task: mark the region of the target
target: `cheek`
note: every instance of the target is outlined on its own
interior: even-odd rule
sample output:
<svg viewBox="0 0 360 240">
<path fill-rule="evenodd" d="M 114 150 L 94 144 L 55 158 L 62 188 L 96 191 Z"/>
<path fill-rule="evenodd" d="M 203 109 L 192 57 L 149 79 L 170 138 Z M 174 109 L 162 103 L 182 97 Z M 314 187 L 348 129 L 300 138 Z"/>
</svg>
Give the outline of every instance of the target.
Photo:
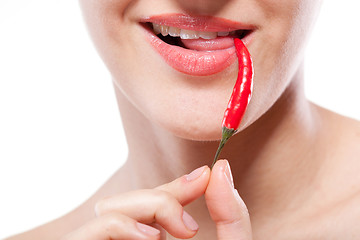
<svg viewBox="0 0 360 240">
<path fill-rule="evenodd" d="M 125 18 L 123 16 L 126 12 L 127 7 L 132 4 L 135 0 L 79 0 L 85 22 L 89 33 L 93 41 L 98 52 L 104 61 L 106 65 L 111 66 L 114 61 L 112 51 L 114 47 L 119 47 L 118 44 L 126 38 L 126 33 L 129 26 L 129 21 Z"/>
<path fill-rule="evenodd" d="M 244 124 L 249 125 L 255 118 L 249 116 L 256 116 L 255 119 L 264 113 L 276 102 L 297 73 L 301 74 L 298 70 L 303 60 L 304 47 L 309 36 L 318 11 L 320 1 L 278 0 L 264 0 L 259 1 L 266 16 L 264 23 L 261 27 L 251 48 L 251 52 L 254 60 L 255 76 L 254 91 L 252 103 L 244 119 Z"/>
<path fill-rule="evenodd" d="M 221 134 L 221 125 L 222 117 L 235 82 L 237 73 L 235 64 L 224 72 L 208 77 L 192 77 L 178 72 L 169 67 L 145 39 L 143 29 L 125 13 L 121 15 L 121 7 L 126 6 L 125 1 L 118 1 L 110 7 L 107 0 L 101 5 L 98 0 L 90 3 L 83 1 L 83 6 L 85 18 L 89 26 L 89 30 L 98 51 L 110 72 L 113 78 L 115 85 L 126 98 L 146 118 L 176 135 L 183 138 L 195 140 L 211 140 L 218 139 Z M 134 12 L 134 8 L 127 8 Z M 128 3 L 133 1 L 126 1 Z"/>
<path fill-rule="evenodd" d="M 200 140 L 214 140 L 220 137 L 222 117 L 236 79 L 237 69 L 235 64 L 222 73 L 208 77 L 191 77 L 177 72 L 169 67 L 144 39 L 144 35 L 139 25 L 131 21 L 126 12 L 129 6 L 136 1 L 126 0 L 80 0 L 89 30 L 98 51 L 110 71 L 116 86 L 136 108 L 145 117 L 178 136 L 189 139 Z M 244 118 L 242 126 L 246 126 L 252 123 L 271 107 L 284 90 L 299 64 L 303 45 L 301 31 L 295 30 L 300 26 L 299 22 L 304 22 L 305 17 L 298 13 L 297 7 L 302 1 L 280 0 L 258 1 L 263 8 L 267 20 L 257 34 L 250 50 L 254 60 L 255 78 L 253 99 Z"/>
</svg>

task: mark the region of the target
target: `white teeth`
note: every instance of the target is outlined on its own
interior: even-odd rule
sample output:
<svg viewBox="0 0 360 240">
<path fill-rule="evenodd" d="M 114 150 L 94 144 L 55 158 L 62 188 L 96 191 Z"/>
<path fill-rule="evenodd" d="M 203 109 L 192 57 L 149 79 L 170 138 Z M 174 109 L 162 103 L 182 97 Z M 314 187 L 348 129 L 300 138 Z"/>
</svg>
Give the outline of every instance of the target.
<svg viewBox="0 0 360 240">
<path fill-rule="evenodd" d="M 154 31 L 156 35 L 161 33 L 161 29 L 159 24 L 155 24 L 154 22 L 153 27 Z"/>
<path fill-rule="evenodd" d="M 198 38 L 207 39 L 215 39 L 219 36 L 223 37 L 231 35 L 235 35 L 235 31 L 229 32 L 201 32 L 190 30 L 185 29 L 181 29 L 174 27 L 170 27 L 165 25 L 161 25 L 154 23 L 153 24 L 153 29 L 155 34 L 157 35 L 161 33 L 164 36 L 171 35 L 169 36 L 175 37 L 179 37 L 182 39 L 200 39 Z"/>
<path fill-rule="evenodd" d="M 201 38 L 206 39 L 215 39 L 217 36 L 217 32 L 200 32 L 199 34 Z"/>
<path fill-rule="evenodd" d="M 173 27 L 169 27 L 169 35 L 173 37 L 179 37 L 181 32 L 181 29 Z"/>
<path fill-rule="evenodd" d="M 195 31 L 189 30 L 181 29 L 180 36 L 181 39 L 199 39 L 199 33 Z"/>
<path fill-rule="evenodd" d="M 161 33 L 163 36 L 167 36 L 169 31 L 169 27 L 167 26 L 161 25 L 160 28 Z"/>
<path fill-rule="evenodd" d="M 231 33 L 227 32 L 218 32 L 217 35 L 220 36 L 227 36 Z"/>
</svg>

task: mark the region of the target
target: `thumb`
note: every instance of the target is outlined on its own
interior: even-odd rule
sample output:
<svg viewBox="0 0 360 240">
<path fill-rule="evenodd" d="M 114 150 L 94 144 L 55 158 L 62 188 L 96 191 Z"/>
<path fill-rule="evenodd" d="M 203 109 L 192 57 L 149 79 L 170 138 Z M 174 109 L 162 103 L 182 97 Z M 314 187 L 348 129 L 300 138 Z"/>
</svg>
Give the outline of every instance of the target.
<svg viewBox="0 0 360 240">
<path fill-rule="evenodd" d="M 208 187 L 205 193 L 205 197 L 208 209 L 211 216 L 216 225 L 217 231 L 218 240 L 252 240 L 252 233 L 250 220 L 247 208 L 245 204 L 234 187 L 230 167 L 228 161 L 224 160 L 220 160 L 215 165 L 212 171 Z"/>
</svg>

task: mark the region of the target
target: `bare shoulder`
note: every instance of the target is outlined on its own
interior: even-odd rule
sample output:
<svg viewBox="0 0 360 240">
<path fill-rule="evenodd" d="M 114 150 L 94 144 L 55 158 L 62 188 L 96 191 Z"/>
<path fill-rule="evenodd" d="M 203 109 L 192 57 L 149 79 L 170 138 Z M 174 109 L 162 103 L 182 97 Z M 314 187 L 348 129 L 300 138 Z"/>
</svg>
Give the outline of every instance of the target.
<svg viewBox="0 0 360 240">
<path fill-rule="evenodd" d="M 352 196 L 348 196 L 337 202 L 338 203 L 328 204 L 319 202 L 319 209 L 311 214 L 302 217 L 300 221 L 296 221 L 293 225 L 289 233 L 278 239 L 296 239 L 300 240 L 307 239 L 316 239 L 320 240 L 327 239 L 337 239 L 356 240 L 360 239 L 360 229 L 358 225 L 360 218 L 360 192 Z M 323 199 L 325 203 L 327 201 Z"/>
<path fill-rule="evenodd" d="M 319 114 L 321 119 L 321 123 L 324 130 L 324 134 L 326 137 L 329 143 L 333 145 L 333 153 L 337 156 L 343 158 L 347 158 L 360 160 L 360 127 L 360 121 L 344 116 L 320 107 L 315 105 L 315 108 Z M 359 160 L 359 166 L 360 162 Z"/>
<path fill-rule="evenodd" d="M 330 176 L 336 180 L 332 182 L 332 188 L 338 190 L 334 193 L 338 193 L 338 200 L 334 202 L 334 205 L 329 205 L 328 214 L 324 213 L 324 216 L 327 217 L 327 221 L 323 219 L 327 224 L 329 231 L 330 232 L 334 233 L 331 235 L 336 236 L 340 239 L 360 239 L 360 229 L 358 226 L 358 222 L 360 222 L 360 122 L 354 119 L 350 118 L 334 113 L 330 113 L 332 120 L 333 118 L 332 125 L 335 130 L 333 135 L 338 139 L 334 140 L 337 144 L 332 151 L 334 155 L 333 160 L 335 164 L 333 174 Z"/>
<path fill-rule="evenodd" d="M 324 141 L 324 148 L 326 152 L 324 155 L 324 166 L 322 166 L 323 170 L 326 170 L 324 176 L 324 181 L 327 182 L 328 191 L 335 190 L 335 193 L 340 197 L 354 196 L 354 194 L 360 193 L 360 122 L 354 119 L 343 116 L 328 110 L 322 109 L 323 113 L 324 125 L 323 129 Z"/>
<path fill-rule="evenodd" d="M 312 206 L 315 206 L 302 218 L 307 220 L 301 224 L 309 230 L 302 233 L 310 233 L 307 237 L 314 239 L 360 239 L 360 228 L 357 226 L 360 221 L 360 122 L 354 119 L 349 118 L 319 107 L 316 107 L 322 119 L 323 138 L 324 144 L 322 150 L 326 150 L 323 163 L 320 169 L 320 179 L 316 184 L 317 191 Z"/>
<path fill-rule="evenodd" d="M 358 164 L 360 167 L 360 121 L 346 117 L 337 115 L 338 120 L 341 125 L 339 125 L 339 131 L 338 129 L 339 138 L 340 150 L 342 150 L 344 155 L 344 157 L 349 158 L 353 164 Z"/>
<path fill-rule="evenodd" d="M 324 208 L 322 214 L 319 214 L 315 222 L 321 231 L 314 235 L 322 236 L 318 239 L 341 239 L 354 240 L 360 239 L 360 229 L 358 225 L 360 221 L 360 191 L 356 191 L 351 195 L 347 196 L 343 199 L 335 204 L 330 205 L 326 208 Z"/>
<path fill-rule="evenodd" d="M 339 129 L 337 130 L 342 131 L 342 133 L 345 141 L 355 141 L 354 144 L 359 143 L 360 139 L 360 121 L 347 117 L 335 113 L 331 113 L 334 115 L 334 118 L 339 125 Z M 359 149 L 360 149 L 360 148 L 356 148 Z"/>
</svg>

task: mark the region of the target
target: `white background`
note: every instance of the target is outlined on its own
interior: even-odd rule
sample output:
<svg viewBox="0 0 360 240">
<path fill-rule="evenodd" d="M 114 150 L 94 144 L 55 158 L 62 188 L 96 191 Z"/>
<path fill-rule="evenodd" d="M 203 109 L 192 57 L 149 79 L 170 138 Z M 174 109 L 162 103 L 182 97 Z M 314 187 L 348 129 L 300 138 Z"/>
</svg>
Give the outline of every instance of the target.
<svg viewBox="0 0 360 240">
<path fill-rule="evenodd" d="M 103 64 L 96 54 L 85 30 L 76 0 L 0 0 L 0 238 L 28 229 L 57 217 L 73 209 L 89 197 L 125 161 L 127 150 L 110 77 Z M 359 35 L 360 9 L 358 1 L 350 0 L 326 0 L 323 9 L 308 48 L 306 60 L 306 94 L 315 103 L 360 120 L 360 94 L 358 93 L 360 84 L 360 39 Z"/>
</svg>

